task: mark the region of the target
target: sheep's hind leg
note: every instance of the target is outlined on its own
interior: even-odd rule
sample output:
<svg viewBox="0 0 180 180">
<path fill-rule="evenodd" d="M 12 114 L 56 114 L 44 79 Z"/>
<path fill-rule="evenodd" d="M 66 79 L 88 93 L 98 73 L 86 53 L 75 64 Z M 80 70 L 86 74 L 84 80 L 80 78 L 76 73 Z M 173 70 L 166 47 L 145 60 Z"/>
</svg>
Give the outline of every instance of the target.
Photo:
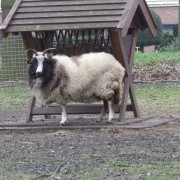
<svg viewBox="0 0 180 180">
<path fill-rule="evenodd" d="M 67 117 L 66 106 L 61 105 L 62 111 L 62 118 L 60 122 L 60 125 L 65 125 L 67 120 Z"/>
<path fill-rule="evenodd" d="M 112 100 L 108 100 L 108 104 L 109 114 L 108 123 L 112 123 L 112 119 L 113 119 L 115 114 L 113 105 L 114 105 Z"/>
<path fill-rule="evenodd" d="M 100 115 L 100 119 L 96 121 L 99 123 L 103 120 L 103 118 L 105 115 L 108 109 L 108 105 L 106 100 L 103 100 L 103 105 Z"/>
</svg>

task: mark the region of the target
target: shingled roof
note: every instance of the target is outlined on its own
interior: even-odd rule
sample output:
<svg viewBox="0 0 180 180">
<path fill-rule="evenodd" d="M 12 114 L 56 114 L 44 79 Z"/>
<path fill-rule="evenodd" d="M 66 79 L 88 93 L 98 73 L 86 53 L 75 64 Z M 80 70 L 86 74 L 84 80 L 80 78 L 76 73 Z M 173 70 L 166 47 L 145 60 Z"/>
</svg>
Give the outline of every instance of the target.
<svg viewBox="0 0 180 180">
<path fill-rule="evenodd" d="M 133 19 L 136 13 L 141 19 L 140 26 L 144 28 L 149 27 L 152 33 L 155 34 L 154 27 L 156 26 L 150 13 L 146 3 L 144 0 L 85 0 L 53 0 L 49 1 L 45 0 L 16 0 L 12 8 L 7 17 L 1 26 L 1 30 L 6 33 L 13 32 L 43 31 L 59 30 L 74 29 L 97 28 L 119 28 L 124 29 L 125 33 L 130 26 Z"/>
</svg>

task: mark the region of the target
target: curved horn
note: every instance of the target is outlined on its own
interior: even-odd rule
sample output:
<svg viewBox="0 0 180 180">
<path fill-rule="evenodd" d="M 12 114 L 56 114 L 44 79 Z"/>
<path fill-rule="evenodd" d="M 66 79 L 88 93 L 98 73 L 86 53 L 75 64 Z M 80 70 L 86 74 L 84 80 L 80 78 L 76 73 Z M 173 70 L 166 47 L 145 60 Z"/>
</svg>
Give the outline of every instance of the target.
<svg viewBox="0 0 180 180">
<path fill-rule="evenodd" d="M 36 56 L 38 56 L 38 54 L 36 50 L 31 48 L 29 49 L 27 49 L 26 53 L 29 51 L 33 51 Z"/>
<path fill-rule="evenodd" d="M 44 56 L 46 52 L 52 50 L 56 50 L 56 48 L 49 48 L 45 50 L 44 50 L 42 54 Z"/>
</svg>

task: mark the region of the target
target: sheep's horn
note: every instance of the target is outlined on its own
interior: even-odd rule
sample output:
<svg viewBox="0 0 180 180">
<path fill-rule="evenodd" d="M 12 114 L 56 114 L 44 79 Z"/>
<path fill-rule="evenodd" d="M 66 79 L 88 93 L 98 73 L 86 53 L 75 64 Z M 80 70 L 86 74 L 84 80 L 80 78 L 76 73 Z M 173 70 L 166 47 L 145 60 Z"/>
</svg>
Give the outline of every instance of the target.
<svg viewBox="0 0 180 180">
<path fill-rule="evenodd" d="M 26 53 L 30 51 L 33 51 L 36 56 L 38 56 L 38 54 L 36 50 L 34 49 L 30 49 L 32 48 L 28 49 L 27 49 Z"/>
<path fill-rule="evenodd" d="M 56 50 L 56 48 L 49 48 L 45 50 L 44 50 L 42 54 L 44 56 L 46 52 L 52 50 Z"/>
</svg>

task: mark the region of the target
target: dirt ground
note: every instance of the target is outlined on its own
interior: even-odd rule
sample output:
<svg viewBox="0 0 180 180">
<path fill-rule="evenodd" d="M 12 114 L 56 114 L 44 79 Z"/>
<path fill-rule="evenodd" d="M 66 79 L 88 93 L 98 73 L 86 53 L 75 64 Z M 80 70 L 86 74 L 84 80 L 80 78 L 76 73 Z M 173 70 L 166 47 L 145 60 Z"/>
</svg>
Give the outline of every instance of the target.
<svg viewBox="0 0 180 180">
<path fill-rule="evenodd" d="M 94 166 L 103 173 L 105 179 L 126 179 L 127 174 L 126 170 L 126 166 L 131 167 L 142 166 L 144 163 L 152 166 L 158 163 L 162 164 L 162 166 L 172 166 L 178 170 L 180 166 L 179 161 L 180 163 L 180 128 L 179 130 L 180 121 L 176 121 L 170 122 L 165 125 L 152 128 L 138 130 L 124 129 L 108 129 L 93 130 L 89 129 L 83 130 L 69 130 L 22 131 L 1 131 L 0 134 L 0 153 L 0 173 L 2 170 L 8 172 L 15 173 L 14 179 L 21 179 L 21 174 L 36 174 L 37 177 L 47 177 L 54 173 L 59 174 L 60 179 L 78 179 L 77 171 L 79 172 L 90 172 L 88 179 L 101 179 L 92 174 L 91 173 Z M 147 179 L 147 174 L 145 170 L 141 172 L 137 172 L 133 179 Z M 7 179 L 2 175 L 0 174 L 0 179 Z M 119 167 L 114 169 L 114 165 Z M 165 177 L 167 172 L 163 172 Z M 79 179 L 84 179 L 80 176 L 79 174 Z M 75 178 L 66 178 L 71 176 Z M 151 174 L 155 171 L 150 171 Z"/>
<path fill-rule="evenodd" d="M 151 179 L 173 179 L 180 180 L 180 127 L 180 118 L 174 118 L 176 119 L 160 126 L 149 128 L 133 129 L 129 129 L 122 127 L 116 128 L 84 129 L 66 130 L 62 129 L 26 130 L 0 131 L 0 180 L 6 180 L 33 179 L 44 180 L 48 179 L 52 180 L 56 179 L 69 180 L 80 179 L 101 180 L 122 180 L 120 179 L 128 180 Z M 25 114 L 18 113 L 14 115 L 7 115 L 15 122 L 24 120 Z M 90 119 L 94 120 L 97 118 L 96 115 L 91 115 Z M 28 178 L 23 175 L 28 174 Z M 7 117 L 4 113 L 4 117 L 7 118 Z M 88 118 L 84 116 L 83 118 Z"/>
<path fill-rule="evenodd" d="M 0 180 L 33 179 L 77 179 L 108 180 L 131 179 L 136 180 L 157 179 L 175 179 L 180 180 L 180 131 L 180 121 L 177 117 L 177 119 L 160 126 L 150 128 L 134 129 L 119 128 L 85 129 L 67 130 L 57 129 L 51 130 L 5 131 L 0 131 Z M 19 110 L 14 114 L 0 114 L 0 120 L 15 122 L 24 120 L 27 115 Z M 136 77 L 136 80 L 148 80 L 154 77 L 150 74 L 147 79 L 143 79 L 143 74 Z M 180 80 L 175 77 L 180 77 L 177 74 L 163 80 Z M 30 175 L 31 178 L 24 178 L 25 174 Z M 169 75 L 167 71 L 165 77 Z"/>
<path fill-rule="evenodd" d="M 158 64 L 151 63 L 153 64 L 149 65 L 151 64 L 136 67 L 135 65 L 134 69 L 135 81 L 180 81 L 180 62 L 177 62 L 171 61 L 170 60 L 164 63 Z"/>
</svg>

